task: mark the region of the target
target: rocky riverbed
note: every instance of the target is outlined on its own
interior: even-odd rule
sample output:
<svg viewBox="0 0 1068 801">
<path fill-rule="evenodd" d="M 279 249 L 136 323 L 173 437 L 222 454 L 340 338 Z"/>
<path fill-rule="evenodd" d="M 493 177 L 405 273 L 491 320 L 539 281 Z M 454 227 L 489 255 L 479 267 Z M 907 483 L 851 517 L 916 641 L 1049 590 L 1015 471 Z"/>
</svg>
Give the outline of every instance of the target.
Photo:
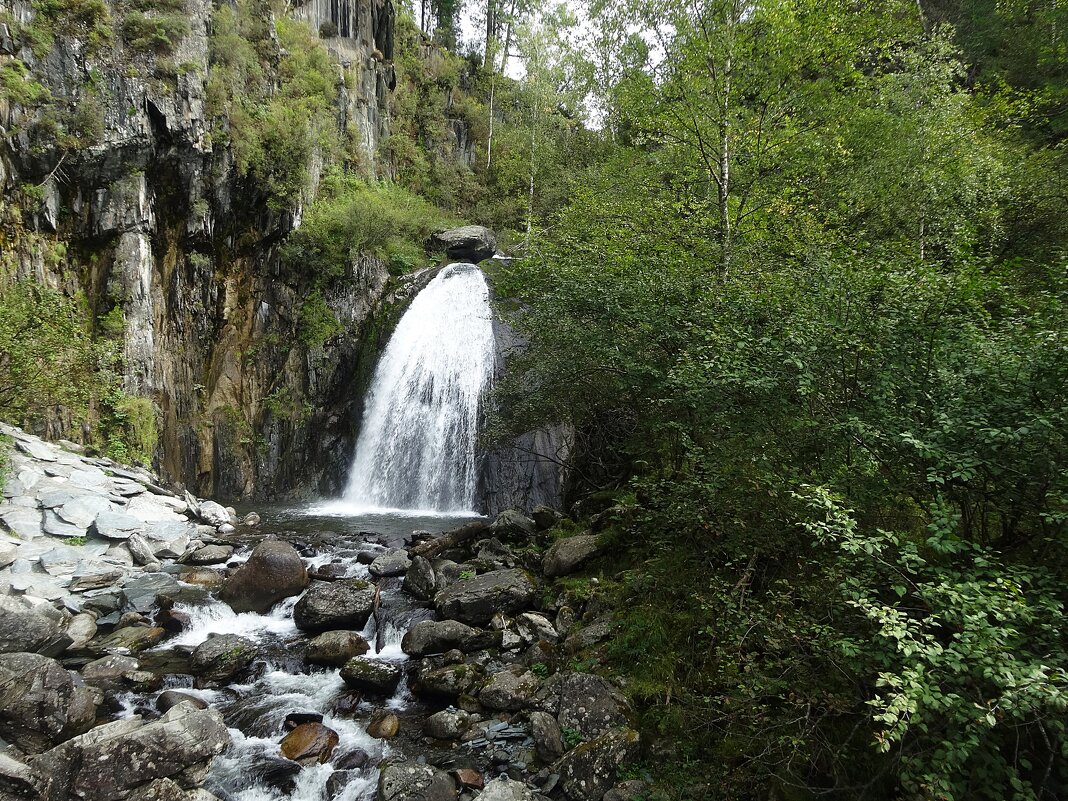
<svg viewBox="0 0 1068 801">
<path fill-rule="evenodd" d="M 572 655 L 611 635 L 610 622 L 576 600 L 547 591 L 546 578 L 566 575 L 600 554 L 594 535 L 558 538 L 558 515 L 543 507 L 531 516 L 506 511 L 496 519 L 330 521 L 304 509 L 297 525 L 293 513 L 238 516 L 234 510 L 164 488 L 150 472 L 80 455 L 75 446 L 47 443 L 9 427 L 0 428 L 12 441 L 0 521 L 0 798 L 50 801 L 148 799 L 167 801 L 356 801 L 535 801 L 621 801 L 641 796 L 645 786 L 624 767 L 638 757 L 639 743 L 624 696 L 603 677 L 573 670 Z"/>
</svg>

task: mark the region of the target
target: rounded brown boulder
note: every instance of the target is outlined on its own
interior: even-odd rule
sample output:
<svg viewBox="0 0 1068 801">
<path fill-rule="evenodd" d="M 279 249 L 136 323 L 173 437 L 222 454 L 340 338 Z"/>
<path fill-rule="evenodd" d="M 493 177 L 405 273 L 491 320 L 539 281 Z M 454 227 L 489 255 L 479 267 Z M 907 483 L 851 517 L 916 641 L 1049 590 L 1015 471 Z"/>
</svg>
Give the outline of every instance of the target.
<svg viewBox="0 0 1068 801">
<path fill-rule="evenodd" d="M 310 722 L 298 726 L 281 741 L 281 749 L 284 756 L 293 761 L 303 764 L 321 764 L 327 762 L 339 742 L 339 737 L 337 733 L 320 723 Z"/>
<path fill-rule="evenodd" d="M 309 583 L 307 570 L 297 551 L 288 543 L 275 540 L 270 540 L 261 543 L 255 548 L 248 561 L 227 578 L 219 592 L 220 599 L 224 601 L 236 612 L 250 612 L 265 613 L 279 600 L 301 593 Z"/>
</svg>

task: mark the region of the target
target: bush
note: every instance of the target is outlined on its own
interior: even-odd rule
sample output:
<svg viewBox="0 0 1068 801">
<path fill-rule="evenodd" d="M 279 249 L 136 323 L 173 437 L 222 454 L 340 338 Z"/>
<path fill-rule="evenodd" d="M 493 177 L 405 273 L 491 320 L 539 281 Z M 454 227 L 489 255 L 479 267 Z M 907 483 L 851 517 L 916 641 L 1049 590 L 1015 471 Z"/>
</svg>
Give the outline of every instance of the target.
<svg viewBox="0 0 1068 801">
<path fill-rule="evenodd" d="M 13 59 L 0 64 L 0 97 L 11 103 L 25 107 L 33 107 L 51 101 L 51 94 L 49 90 L 30 76 L 29 71 L 25 64 L 19 59 Z"/>
<path fill-rule="evenodd" d="M 284 258 L 291 269 L 310 274 L 321 281 L 343 277 L 360 253 L 374 253 L 387 260 L 395 270 L 402 271 L 429 265 L 423 245 L 433 231 L 450 226 L 456 222 L 422 199 L 397 186 L 382 184 L 369 184 L 354 176 L 335 171 L 324 177 L 319 197 L 308 210 L 301 226 L 292 236 L 284 249 Z"/>
<path fill-rule="evenodd" d="M 190 29 L 187 17 L 179 13 L 147 14 L 137 11 L 128 14 L 121 23 L 121 33 L 124 40 L 134 51 L 144 53 L 154 53 L 158 55 L 171 55 L 182 39 L 189 34 Z"/>
<path fill-rule="evenodd" d="M 302 343 L 309 348 L 321 346 L 324 342 L 342 331 L 343 327 L 339 322 L 336 316 L 326 303 L 320 291 L 315 291 L 306 298 L 301 306 L 299 320 L 299 336 Z"/>
</svg>

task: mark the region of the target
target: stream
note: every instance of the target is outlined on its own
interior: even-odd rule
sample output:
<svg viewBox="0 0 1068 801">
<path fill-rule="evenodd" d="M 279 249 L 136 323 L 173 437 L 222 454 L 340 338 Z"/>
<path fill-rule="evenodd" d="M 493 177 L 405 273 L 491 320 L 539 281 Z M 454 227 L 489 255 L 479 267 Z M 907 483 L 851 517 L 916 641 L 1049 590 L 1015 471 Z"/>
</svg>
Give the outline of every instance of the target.
<svg viewBox="0 0 1068 801">
<path fill-rule="evenodd" d="M 173 611 L 187 617 L 185 629 L 142 657 L 143 666 L 164 676 L 163 687 L 150 694 L 128 694 L 118 699 L 117 717 L 158 716 L 154 701 L 163 690 L 178 690 L 199 698 L 221 712 L 234 742 L 214 764 L 205 787 L 224 801 L 354 801 L 375 796 L 379 762 L 397 753 L 422 761 L 427 746 L 419 741 L 421 720 L 429 710 L 411 695 L 404 678 L 391 697 L 366 696 L 345 708 L 337 708 L 353 695 L 339 676 L 339 669 L 307 665 L 303 655 L 309 637 L 294 625 L 292 614 L 299 596 L 279 602 L 266 614 L 236 613 L 201 587 L 183 583 L 183 592 Z M 402 578 L 372 578 L 365 563 L 389 548 L 402 547 L 415 530 L 437 534 L 471 520 L 472 516 L 413 516 L 394 514 L 344 516 L 315 509 L 278 507 L 261 510 L 262 524 L 254 529 L 244 529 L 228 540 L 238 549 L 229 564 L 241 563 L 260 540 L 273 537 L 293 543 L 309 568 L 340 578 L 360 578 L 377 583 L 381 590 L 381 633 L 373 616 L 360 634 L 373 646 L 368 657 L 401 665 L 409 659 L 401 650 L 402 635 L 417 621 L 433 618 L 433 611 L 401 590 Z M 195 689 L 193 677 L 182 670 L 189 652 L 214 634 L 236 634 L 257 642 L 258 654 L 247 679 L 219 688 Z M 323 724 L 338 734 L 339 742 L 327 764 L 303 768 L 282 758 L 279 750 L 287 716 L 298 712 L 323 715 Z M 379 740 L 365 732 L 374 712 L 389 709 L 401 718 L 401 732 L 395 739 Z"/>
</svg>

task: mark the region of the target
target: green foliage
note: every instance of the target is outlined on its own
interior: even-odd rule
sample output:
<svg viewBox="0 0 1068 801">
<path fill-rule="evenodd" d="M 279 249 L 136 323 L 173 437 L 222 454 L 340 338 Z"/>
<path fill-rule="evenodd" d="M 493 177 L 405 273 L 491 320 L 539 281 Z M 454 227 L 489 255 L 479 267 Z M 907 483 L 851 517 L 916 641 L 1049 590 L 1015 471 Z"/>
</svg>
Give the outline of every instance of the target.
<svg viewBox="0 0 1068 801">
<path fill-rule="evenodd" d="M 87 542 L 87 538 L 83 536 L 74 536 L 63 539 L 63 543 L 66 545 L 71 546 L 84 546 Z"/>
<path fill-rule="evenodd" d="M 113 36 L 108 5 L 104 0 L 33 0 L 33 7 L 36 17 L 32 26 L 21 31 L 36 55 L 43 56 L 50 49 L 56 36 L 81 38 L 86 41 L 91 52 L 99 51 L 111 43 Z"/>
<path fill-rule="evenodd" d="M 13 440 L 9 435 L 0 434 L 0 489 L 5 484 L 10 471 L 10 452 L 13 445 Z"/>
<path fill-rule="evenodd" d="M 20 59 L 12 59 L 0 64 L 0 97 L 11 103 L 27 107 L 32 107 L 48 102 L 51 98 L 51 94 L 48 89 L 31 77 L 25 64 Z"/>
<path fill-rule="evenodd" d="M 115 393 L 109 398 L 110 418 L 106 421 L 109 430 L 107 451 L 117 461 L 128 462 L 132 460 L 151 465 L 158 443 L 158 426 L 156 409 L 151 400 L 146 398 L 130 396 L 123 393 Z"/>
<path fill-rule="evenodd" d="M 333 280 L 348 274 L 360 253 L 373 253 L 385 258 L 396 273 L 431 265 L 423 246 L 433 232 L 454 224 L 455 220 L 412 193 L 394 185 L 367 183 L 355 176 L 335 170 L 324 176 L 318 197 L 308 210 L 300 228 L 291 236 L 284 249 L 284 258 L 292 270 L 312 276 L 317 280 Z"/>
<path fill-rule="evenodd" d="M 120 26 L 121 35 L 126 44 L 136 52 L 149 53 L 160 55 L 171 55 L 182 39 L 188 35 L 190 29 L 187 15 L 182 11 L 167 13 L 144 13 L 140 11 L 131 11 L 123 19 Z"/>
<path fill-rule="evenodd" d="M 915 5 L 784 2 L 602 5 L 614 46 L 595 45 L 606 58 L 601 96 L 612 142 L 568 186 L 568 199 L 524 258 L 494 273 L 502 308 L 528 343 L 499 392 L 498 434 L 511 436 L 547 423 L 565 423 L 575 431 L 573 480 L 579 493 L 631 493 L 613 528 L 614 582 L 598 585 L 621 626 L 615 639 L 581 658 L 608 662 L 636 702 L 643 726 L 671 741 L 674 752 L 657 771 L 660 797 L 673 798 L 1033 799 L 1055 797 L 1065 780 L 1068 641 L 1062 623 L 1068 592 L 1068 426 L 1062 388 L 1068 384 L 1068 300 L 1059 153 L 1007 118 L 1005 95 L 977 95 L 951 31 L 922 23 Z M 634 25 L 657 28 L 666 57 L 650 60 L 627 38 Z"/>
<path fill-rule="evenodd" d="M 299 325 L 299 336 L 302 343 L 309 348 L 319 347 L 325 342 L 342 331 L 343 327 L 338 320 L 336 315 L 326 303 L 320 291 L 316 290 L 304 299 L 300 310 Z"/>
<path fill-rule="evenodd" d="M 333 111 L 337 95 L 336 65 L 313 31 L 303 23 L 280 17 L 271 30 L 269 6 L 257 0 L 242 0 L 234 6 L 222 5 L 214 11 L 210 51 L 211 68 L 207 88 L 208 110 L 215 120 L 215 140 L 232 145 L 239 172 L 252 178 L 267 191 L 273 205 L 287 207 L 307 188 L 309 164 L 316 153 L 329 160 L 341 148 Z M 277 62 L 278 86 L 271 80 Z"/>
<path fill-rule="evenodd" d="M 0 419 L 18 425 L 37 420 L 56 406 L 67 407 L 76 417 L 87 415 L 92 400 L 103 395 L 111 379 L 107 366 L 112 354 L 109 345 L 93 342 L 88 329 L 85 310 L 76 302 L 55 291 L 24 280 L 7 287 L 0 294 Z"/>
</svg>

